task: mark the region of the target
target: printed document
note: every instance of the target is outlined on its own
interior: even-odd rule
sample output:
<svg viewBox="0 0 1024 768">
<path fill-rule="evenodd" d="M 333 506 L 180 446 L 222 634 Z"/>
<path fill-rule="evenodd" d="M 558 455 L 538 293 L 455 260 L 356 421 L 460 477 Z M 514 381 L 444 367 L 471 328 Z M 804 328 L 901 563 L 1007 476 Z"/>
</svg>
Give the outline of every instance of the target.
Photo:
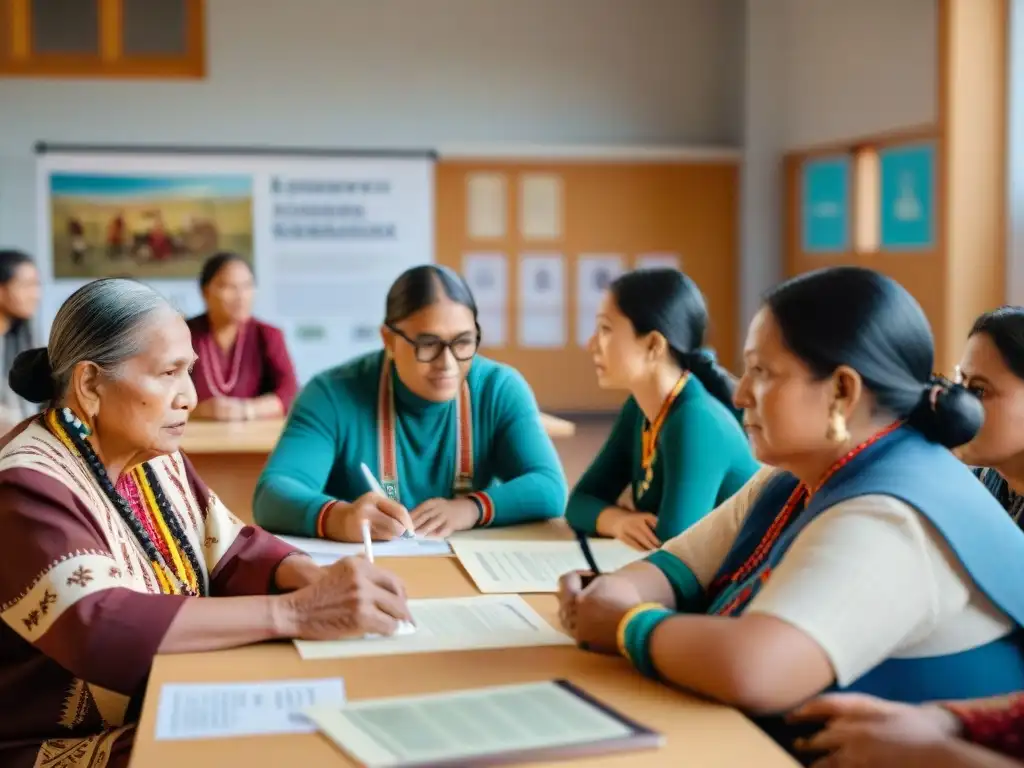
<svg viewBox="0 0 1024 768">
<path fill-rule="evenodd" d="M 649 734 L 652 747 L 658 743 L 658 734 L 639 732 L 637 728 L 557 682 L 547 681 L 407 697 L 396 697 L 354 702 L 344 707 L 315 707 L 306 711 L 322 732 L 361 764 L 374 768 L 421 764 L 448 764 L 460 760 L 491 764 L 481 758 L 528 751 L 557 750 L 571 756 L 574 746 L 578 755 L 584 755 L 580 747 L 602 742 L 620 742 Z"/>
<path fill-rule="evenodd" d="M 362 543 L 339 542 L 321 539 L 278 535 L 280 540 L 305 552 L 320 566 L 329 566 L 344 558 L 363 554 L 364 549 Z M 447 540 L 421 537 L 415 537 L 373 542 L 373 553 L 375 558 L 393 556 L 428 556 L 447 555 L 452 552 Z"/>
<path fill-rule="evenodd" d="M 557 593 L 559 576 L 574 570 L 588 570 L 589 566 L 577 541 L 506 541 L 479 539 L 454 539 L 451 547 L 461 563 L 482 593 Z M 589 543 L 595 559 L 602 572 L 615 571 L 648 555 L 616 540 L 608 539 L 590 539 Z"/>
<path fill-rule="evenodd" d="M 345 703 L 344 682 L 339 678 L 235 683 L 166 684 L 161 688 L 157 715 L 156 740 L 184 740 L 292 733 L 308 733 L 317 730 L 303 714 L 310 706 L 339 707 Z"/>
<path fill-rule="evenodd" d="M 573 640 L 554 628 L 518 595 L 486 595 L 460 598 L 410 600 L 408 604 L 415 624 L 415 631 L 399 633 L 388 637 L 369 636 L 335 641 L 294 641 L 302 659 L 318 659 L 450 651 L 557 645 L 573 645 Z"/>
</svg>

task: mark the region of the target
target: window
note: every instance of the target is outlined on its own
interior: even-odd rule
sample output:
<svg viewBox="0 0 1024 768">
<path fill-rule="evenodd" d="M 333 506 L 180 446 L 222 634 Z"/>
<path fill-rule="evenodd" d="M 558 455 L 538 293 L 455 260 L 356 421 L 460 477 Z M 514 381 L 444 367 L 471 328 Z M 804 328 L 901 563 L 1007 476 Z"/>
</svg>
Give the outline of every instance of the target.
<svg viewBox="0 0 1024 768">
<path fill-rule="evenodd" d="M 0 0 L 0 76 L 71 77 L 102 77 L 199 78 L 205 75 L 205 0 Z"/>
</svg>

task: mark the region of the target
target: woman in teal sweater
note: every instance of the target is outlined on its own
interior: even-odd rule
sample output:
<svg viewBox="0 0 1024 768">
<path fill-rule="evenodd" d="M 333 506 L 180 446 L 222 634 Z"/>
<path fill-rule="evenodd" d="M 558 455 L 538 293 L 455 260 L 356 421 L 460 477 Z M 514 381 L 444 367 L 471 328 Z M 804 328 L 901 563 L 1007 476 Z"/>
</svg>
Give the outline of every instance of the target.
<svg viewBox="0 0 1024 768">
<path fill-rule="evenodd" d="M 629 390 L 630 395 L 617 418 L 609 438 L 570 496 L 565 518 L 577 531 L 614 537 L 638 549 L 651 550 L 684 531 L 743 486 L 758 468 L 732 403 L 733 379 L 715 363 L 713 354 L 703 347 L 708 320 L 704 299 L 693 281 L 675 269 L 649 269 L 625 273 L 610 285 L 598 313 L 596 331 L 589 344 L 596 365 L 599 387 Z M 634 509 L 623 508 L 618 501 L 629 485 Z"/>
<path fill-rule="evenodd" d="M 390 539 L 409 531 L 426 536 L 441 536 L 477 526 L 504 525 L 561 516 L 568 490 L 559 459 L 543 427 L 534 397 L 523 377 L 511 367 L 477 356 L 480 337 L 475 300 L 463 278 L 448 268 L 430 265 L 412 268 L 400 276 L 389 290 L 382 334 L 384 348 L 317 375 L 298 396 L 281 437 L 256 486 L 253 513 L 258 524 L 272 532 L 360 542 L 362 520 L 369 519 L 374 539 Z M 359 465 L 366 464 L 385 491 L 384 497 L 371 489 Z"/>
</svg>

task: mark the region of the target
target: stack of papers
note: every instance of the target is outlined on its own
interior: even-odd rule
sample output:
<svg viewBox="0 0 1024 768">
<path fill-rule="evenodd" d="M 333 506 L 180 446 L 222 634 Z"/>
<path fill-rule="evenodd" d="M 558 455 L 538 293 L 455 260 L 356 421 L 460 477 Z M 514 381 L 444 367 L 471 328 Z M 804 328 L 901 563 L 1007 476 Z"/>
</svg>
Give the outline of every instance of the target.
<svg viewBox="0 0 1024 768">
<path fill-rule="evenodd" d="M 452 541 L 452 549 L 465 569 L 482 593 L 557 593 L 559 579 L 563 574 L 576 570 L 588 570 L 589 566 L 577 541 L 504 541 L 480 539 L 457 539 Z M 589 543 L 595 559 L 602 572 L 611 572 L 643 558 L 649 553 L 636 550 L 614 539 L 590 539 Z"/>
<path fill-rule="evenodd" d="M 363 554 L 364 550 L 362 543 L 337 542 L 321 539 L 279 535 L 278 538 L 310 555 L 318 565 L 329 566 L 344 558 Z M 417 537 L 412 538 L 399 538 L 389 541 L 373 542 L 373 553 L 375 558 L 393 556 L 430 556 L 447 555 L 452 552 L 447 540 Z"/>
<path fill-rule="evenodd" d="M 416 627 L 414 632 L 404 631 L 388 637 L 368 636 L 340 641 L 294 641 L 302 659 L 320 659 L 518 647 L 573 645 L 572 639 L 554 628 L 518 595 L 491 595 L 460 598 L 411 600 L 408 604 Z"/>
</svg>

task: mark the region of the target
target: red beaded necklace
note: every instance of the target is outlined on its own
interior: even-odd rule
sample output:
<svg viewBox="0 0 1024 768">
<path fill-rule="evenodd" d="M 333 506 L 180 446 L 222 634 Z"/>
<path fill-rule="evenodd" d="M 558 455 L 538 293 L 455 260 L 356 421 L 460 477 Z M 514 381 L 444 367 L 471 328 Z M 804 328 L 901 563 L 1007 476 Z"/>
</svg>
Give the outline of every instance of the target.
<svg viewBox="0 0 1024 768">
<path fill-rule="evenodd" d="M 242 355 L 246 340 L 249 323 L 247 322 L 241 325 L 237 333 L 232 357 L 229 363 L 229 367 L 226 377 L 222 368 L 220 358 L 220 350 L 215 341 L 212 329 L 208 335 L 201 340 L 201 349 L 204 354 L 203 374 L 208 387 L 215 397 L 230 396 L 237 384 L 240 375 Z"/>
<path fill-rule="evenodd" d="M 901 426 L 902 422 L 898 421 L 891 424 L 854 448 L 833 464 L 822 476 L 812 489 L 802 482 L 793 491 L 785 504 L 754 551 L 742 565 L 732 573 L 718 578 L 712 585 L 711 590 L 712 594 L 716 594 L 729 583 L 738 583 L 747 579 L 761 564 L 773 547 L 792 516 L 801 503 L 809 501 L 811 497 L 821 489 L 836 472 L 864 450 Z"/>
</svg>

